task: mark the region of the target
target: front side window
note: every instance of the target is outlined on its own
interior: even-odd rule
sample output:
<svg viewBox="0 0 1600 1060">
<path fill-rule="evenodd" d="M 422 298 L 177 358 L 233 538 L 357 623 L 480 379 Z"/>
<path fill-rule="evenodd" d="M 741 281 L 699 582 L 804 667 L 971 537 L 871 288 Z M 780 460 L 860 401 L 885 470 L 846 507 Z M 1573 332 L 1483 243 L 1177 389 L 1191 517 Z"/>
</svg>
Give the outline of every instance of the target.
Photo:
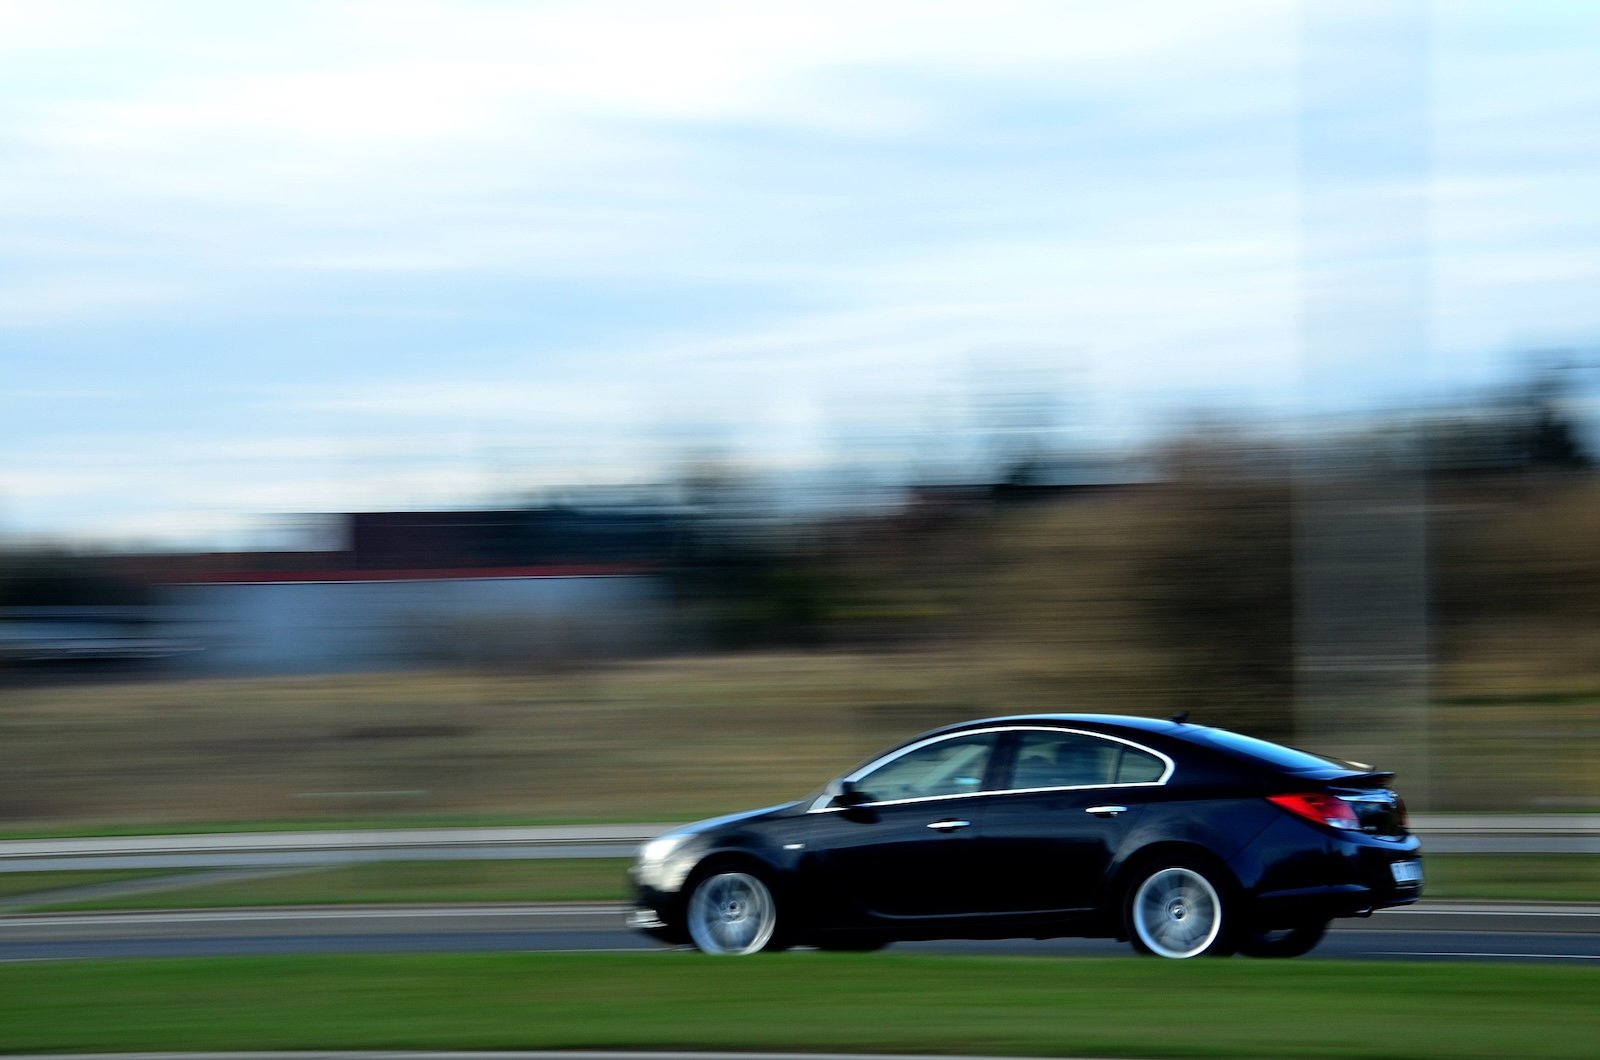
<svg viewBox="0 0 1600 1060">
<path fill-rule="evenodd" d="M 882 802 L 973 793 L 982 790 L 984 777 L 995 746 L 996 733 L 984 733 L 948 738 L 913 749 L 856 778 L 855 786 L 869 802 Z"/>
</svg>

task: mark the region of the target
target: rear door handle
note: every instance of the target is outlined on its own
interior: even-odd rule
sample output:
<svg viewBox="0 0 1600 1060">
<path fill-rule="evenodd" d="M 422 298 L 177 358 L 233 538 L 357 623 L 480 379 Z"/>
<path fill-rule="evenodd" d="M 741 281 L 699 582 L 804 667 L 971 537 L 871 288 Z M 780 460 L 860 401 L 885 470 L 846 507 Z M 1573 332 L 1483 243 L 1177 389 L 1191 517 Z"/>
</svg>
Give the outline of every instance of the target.
<svg viewBox="0 0 1600 1060">
<path fill-rule="evenodd" d="M 945 832 L 950 832 L 969 827 L 971 822 L 964 820 L 948 819 L 930 823 L 926 826 L 930 829 Z"/>
<path fill-rule="evenodd" d="M 1091 815 L 1103 818 L 1113 817 L 1126 811 L 1128 807 L 1119 805 L 1100 805 L 1087 808 L 1085 812 Z"/>
</svg>

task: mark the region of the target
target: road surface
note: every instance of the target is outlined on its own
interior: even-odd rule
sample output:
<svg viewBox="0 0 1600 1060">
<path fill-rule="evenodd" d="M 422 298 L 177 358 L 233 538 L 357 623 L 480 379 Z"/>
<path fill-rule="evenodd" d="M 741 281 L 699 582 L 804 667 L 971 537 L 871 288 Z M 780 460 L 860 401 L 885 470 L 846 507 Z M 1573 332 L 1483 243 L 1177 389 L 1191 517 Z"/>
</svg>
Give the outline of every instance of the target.
<svg viewBox="0 0 1600 1060">
<path fill-rule="evenodd" d="M 663 951 L 667 949 L 622 927 L 623 906 L 615 902 L 508 906 L 458 906 L 189 911 L 139 913 L 33 914 L 0 917 L 0 962 L 93 958 L 348 953 Z M 1431 903 L 1405 910 L 1383 911 L 1366 920 L 1340 920 L 1313 958 L 1505 961 L 1586 964 L 1600 969 L 1600 906 L 1555 904 L 1489 906 L 1463 903 Z M 896 944 L 895 952 L 966 953 L 1027 955 L 1126 956 L 1128 946 L 1102 940 L 964 941 Z"/>
</svg>

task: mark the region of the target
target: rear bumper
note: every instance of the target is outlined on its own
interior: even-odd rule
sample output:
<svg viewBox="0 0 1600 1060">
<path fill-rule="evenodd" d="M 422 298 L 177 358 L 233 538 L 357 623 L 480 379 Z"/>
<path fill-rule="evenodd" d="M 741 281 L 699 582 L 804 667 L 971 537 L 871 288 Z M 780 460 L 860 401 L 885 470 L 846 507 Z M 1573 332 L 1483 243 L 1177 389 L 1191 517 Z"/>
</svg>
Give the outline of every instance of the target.
<svg viewBox="0 0 1600 1060">
<path fill-rule="evenodd" d="M 1389 889 L 1382 890 L 1352 885 L 1335 885 L 1265 893 L 1257 896 L 1253 904 L 1255 918 L 1265 925 L 1276 926 L 1308 920 L 1363 916 L 1379 909 L 1403 906 L 1415 903 L 1421 895 L 1421 887 L 1414 887 L 1404 891 Z"/>
<path fill-rule="evenodd" d="M 1416 836 L 1388 837 L 1328 832 L 1288 817 L 1271 825 L 1248 850 L 1240 867 L 1254 918 L 1273 927 L 1313 919 L 1362 916 L 1375 910 L 1414 904 L 1424 892 L 1422 879 L 1403 882 L 1393 866 L 1399 863 L 1421 861 L 1421 843 Z"/>
</svg>

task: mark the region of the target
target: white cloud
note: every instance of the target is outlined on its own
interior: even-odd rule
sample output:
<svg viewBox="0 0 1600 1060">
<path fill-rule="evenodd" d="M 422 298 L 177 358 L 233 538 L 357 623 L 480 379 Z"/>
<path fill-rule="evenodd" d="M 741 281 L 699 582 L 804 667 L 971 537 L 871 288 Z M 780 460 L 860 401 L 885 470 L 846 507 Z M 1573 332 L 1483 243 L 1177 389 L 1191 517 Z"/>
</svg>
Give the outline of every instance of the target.
<svg viewBox="0 0 1600 1060">
<path fill-rule="evenodd" d="M 292 274 L 513 270 L 536 276 L 647 276 L 671 259 L 680 275 L 780 278 L 785 269 L 818 280 L 826 267 L 778 257 L 831 202 L 786 192 L 750 203 L 757 228 L 727 211 L 744 199 L 736 147 L 723 160 L 687 149 L 674 123 L 815 131 L 848 137 L 960 137 L 962 78 L 980 85 L 1072 85 L 1096 100 L 1148 98 L 1147 63 L 1171 78 L 1283 61 L 1282 19 L 1260 3 L 1211 6 L 1203 18 L 1164 6 L 865 4 L 551 4 L 536 6 L 387 3 L 284 5 L 246 20 L 204 5 L 152 6 L 129 37 L 161 52 L 161 63 L 130 61 L 104 33 L 55 42 L 59 55 L 103 60 L 100 91 L 28 96 L 6 124 L 28 151 L 0 175 L 0 218 L 52 218 L 111 234 L 120 244 L 96 254 L 75 240 L 57 252 L 78 267 L 42 271 L 38 296 L 0 306 L 0 322 L 67 315 L 79 300 L 106 314 L 137 303 L 110 281 L 80 282 L 83 255 L 160 280 L 164 297 L 215 311 L 261 299 L 263 270 Z M 846 210 L 868 210 L 895 191 L 878 179 L 847 191 Z M 93 26 L 99 11 L 84 9 L 75 20 Z"/>
</svg>

